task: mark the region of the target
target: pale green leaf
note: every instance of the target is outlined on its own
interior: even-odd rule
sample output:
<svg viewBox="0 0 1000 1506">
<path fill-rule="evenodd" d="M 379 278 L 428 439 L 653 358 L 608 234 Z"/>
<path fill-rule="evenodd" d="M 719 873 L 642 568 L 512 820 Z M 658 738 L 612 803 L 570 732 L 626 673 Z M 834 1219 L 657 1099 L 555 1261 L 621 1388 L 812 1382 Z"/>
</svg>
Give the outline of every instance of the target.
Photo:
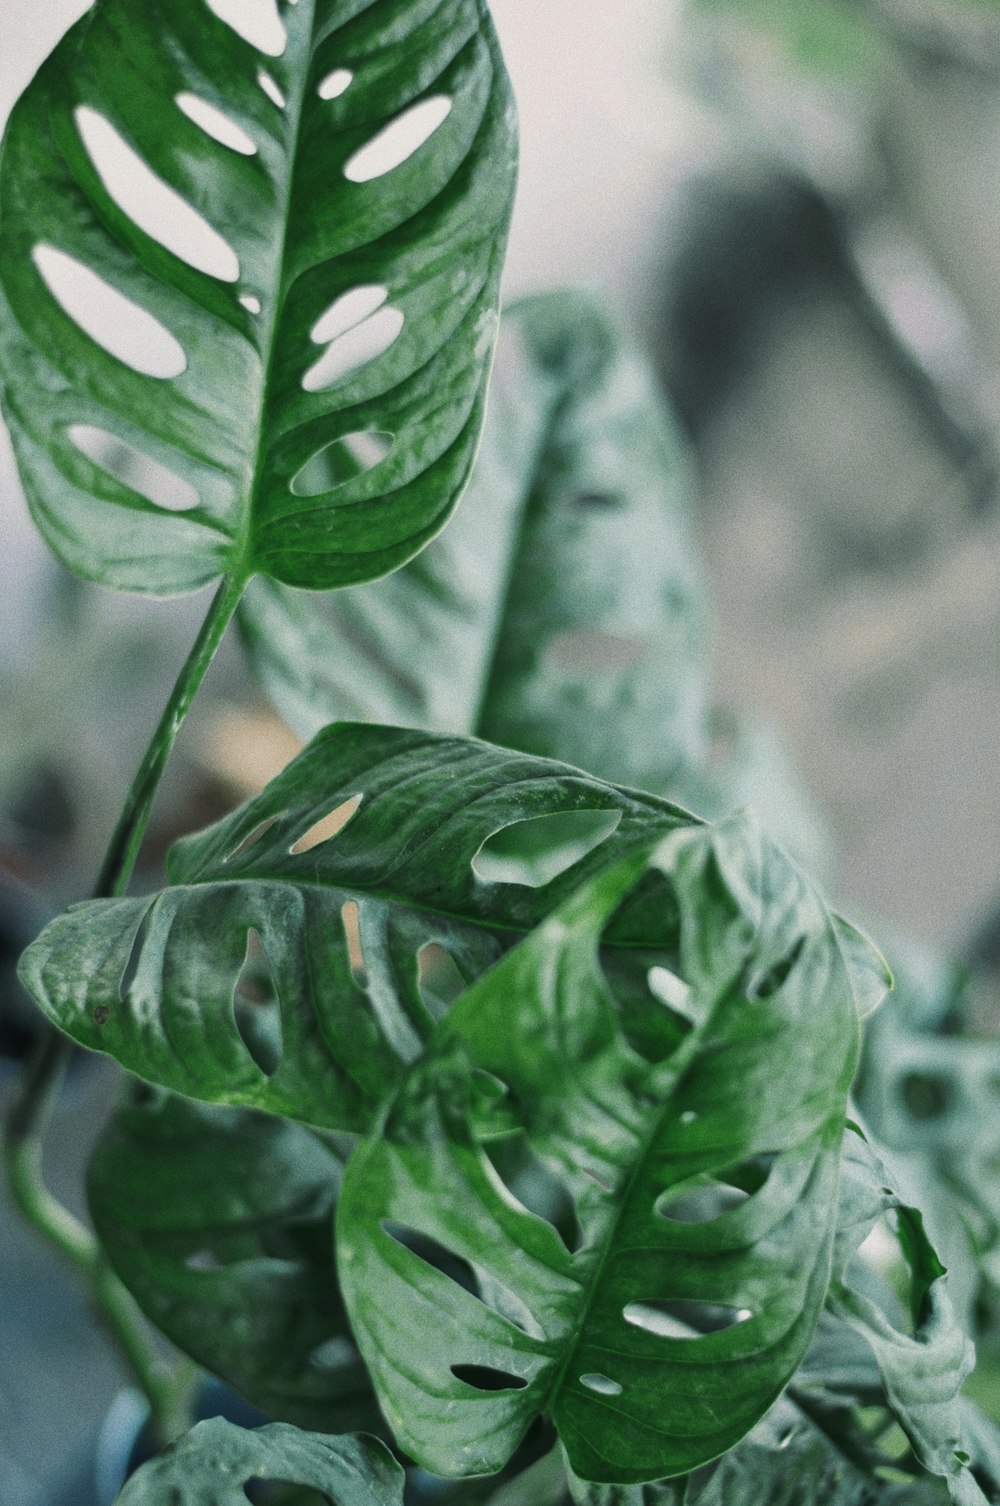
<svg viewBox="0 0 1000 1506">
<path fill-rule="evenodd" d="M 116 1499 L 119 1506 L 247 1506 L 246 1485 L 255 1480 L 277 1481 L 321 1492 L 333 1506 L 402 1506 L 403 1471 L 385 1447 L 372 1438 L 347 1436 L 327 1437 L 278 1423 L 249 1432 L 218 1418 L 198 1424 L 167 1451 L 139 1468 Z"/>
</svg>

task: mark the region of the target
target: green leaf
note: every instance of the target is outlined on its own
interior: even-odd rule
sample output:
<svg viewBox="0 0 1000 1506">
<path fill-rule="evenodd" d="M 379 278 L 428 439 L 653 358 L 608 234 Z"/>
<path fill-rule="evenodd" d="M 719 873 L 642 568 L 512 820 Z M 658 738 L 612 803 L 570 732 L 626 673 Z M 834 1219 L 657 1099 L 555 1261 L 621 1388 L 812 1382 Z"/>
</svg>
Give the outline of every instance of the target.
<svg viewBox="0 0 1000 1506">
<path fill-rule="evenodd" d="M 947 1480 L 953 1499 L 965 1506 L 987 1501 L 967 1466 L 972 1458 L 964 1433 L 960 1391 L 974 1364 L 973 1347 L 956 1323 L 947 1290 L 946 1272 L 925 1232 L 920 1211 L 906 1205 L 893 1190 L 891 1175 L 872 1150 L 852 1156 L 854 1216 L 842 1222 L 843 1234 L 838 1247 L 837 1270 L 829 1298 L 830 1311 L 867 1344 L 875 1359 L 888 1402 L 925 1470 Z M 905 1315 L 890 1288 L 880 1291 L 873 1286 L 871 1268 L 861 1261 L 844 1266 L 851 1242 L 846 1231 L 853 1226 L 854 1239 L 868 1232 L 889 1213 L 895 1222 L 901 1265 L 908 1277 L 906 1301 L 914 1332 L 904 1332 Z"/>
<path fill-rule="evenodd" d="M 212 1109 L 141 1089 L 117 1112 L 98 1142 L 87 1175 L 91 1215 L 104 1251 L 145 1313 L 176 1345 L 273 1419 L 323 1431 L 380 1430 L 382 1426 L 368 1378 L 349 1333 L 333 1267 L 333 1209 L 342 1171 L 342 1157 L 330 1142 L 302 1126 L 240 1110 Z"/>
<path fill-rule="evenodd" d="M 327 1437 L 278 1423 L 247 1432 L 218 1417 L 197 1425 L 166 1452 L 142 1466 L 119 1494 L 115 1506 L 247 1506 L 246 1485 L 253 1480 L 276 1481 L 321 1491 L 333 1506 L 402 1506 L 403 1471 L 384 1446 L 369 1437 Z"/>
<path fill-rule="evenodd" d="M 504 314 L 482 448 L 461 511 L 427 551 L 391 579 L 321 599 L 256 581 L 239 615 L 252 660 L 283 716 L 305 737 L 340 716 L 404 723 L 442 732 L 469 733 L 530 752 L 560 758 L 626 784 L 661 790 L 704 754 L 707 662 L 702 582 L 688 513 L 692 482 L 688 459 L 648 365 L 585 296 L 564 293 L 529 299 Z"/>
<path fill-rule="evenodd" d="M 510 91 L 483 0 L 282 0 L 261 50 L 218 16 L 207 0 L 98 0 L 45 63 L 11 115 L 0 162 L 0 359 L 4 408 L 33 517 L 53 549 L 77 572 L 108 585 L 160 594 L 191 590 L 224 573 L 240 584 L 256 572 L 311 589 L 375 578 L 401 565 L 441 528 L 465 483 L 477 441 L 497 315 L 499 277 L 514 182 L 515 130 Z M 366 155 L 366 146 L 409 113 L 428 139 L 389 171 Z M 316 365 L 326 346 L 342 372 L 326 385 Z M 352 365 L 340 335 L 360 343 Z"/>
<path fill-rule="evenodd" d="M 538 1414 L 552 1416 L 575 1472 L 587 1480 L 629 1484 L 686 1472 L 716 1457 L 746 1434 L 784 1387 L 807 1350 L 826 1293 L 834 1231 L 843 1117 L 859 1034 L 856 990 L 829 911 L 793 865 L 744 817 L 719 827 L 674 833 L 650 859 L 643 848 L 589 879 L 534 933 L 466 993 L 439 1025 L 424 1057 L 409 1069 L 386 1115 L 348 1164 L 338 1216 L 338 1263 L 351 1325 L 398 1443 L 431 1469 L 465 1475 L 499 1468 Z M 665 881 L 661 962 L 648 981 L 674 1026 L 673 1045 L 642 1056 L 626 1039 L 619 1003 L 598 958 L 604 928 L 655 872 Z M 573 1215 L 551 1222 L 530 1209 L 504 1153 L 510 1139 L 529 1148 L 537 1173 L 560 1190 Z"/>
<path fill-rule="evenodd" d="M 564 766 L 472 742 L 368 726 L 339 725 L 322 734 L 259 796 L 205 832 L 176 844 L 168 864 L 176 886 L 143 898 L 85 902 L 54 920 L 21 959 L 23 981 L 49 1018 L 81 1044 L 114 1055 L 130 1072 L 189 1097 L 280 1113 L 318 1126 L 363 1131 L 451 998 L 434 988 L 433 965 L 442 965 L 453 994 L 495 962 L 510 943 L 539 923 L 577 883 L 636 843 L 690 824 L 694 819 L 658 798 L 619 789 Z M 539 887 L 479 876 L 486 843 L 513 824 L 554 817 L 600 824 L 584 846 L 557 844 L 558 871 Z M 666 921 L 653 885 L 623 912 L 610 939 L 633 946 L 660 944 Z M 347 825 L 321 842 L 330 812 Z"/>
</svg>

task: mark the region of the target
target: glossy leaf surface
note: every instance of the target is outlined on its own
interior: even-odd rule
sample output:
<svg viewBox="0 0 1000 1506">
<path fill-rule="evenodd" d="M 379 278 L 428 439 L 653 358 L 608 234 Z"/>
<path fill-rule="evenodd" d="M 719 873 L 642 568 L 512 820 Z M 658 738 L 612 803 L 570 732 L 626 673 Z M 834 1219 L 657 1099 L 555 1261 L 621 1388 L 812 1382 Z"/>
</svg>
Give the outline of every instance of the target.
<svg viewBox="0 0 1000 1506">
<path fill-rule="evenodd" d="M 484 0 L 283 0 L 257 47 L 249 14 L 238 31 L 203 0 L 98 0 L 45 63 L 12 114 L 0 163 L 0 359 L 6 416 L 32 512 L 47 541 L 73 570 L 105 584 L 162 595 L 193 589 L 224 573 L 241 582 L 258 572 L 301 586 L 329 588 L 376 577 L 404 563 L 442 526 L 467 477 L 478 436 L 497 315 L 498 283 L 513 190 L 515 137 L 511 97 Z M 408 143 L 389 139 L 410 123 Z"/>
<path fill-rule="evenodd" d="M 176 1345 L 271 1418 L 326 1432 L 380 1429 L 380 1420 L 368 1378 L 349 1334 L 333 1270 L 333 1209 L 342 1171 L 341 1155 L 328 1141 L 302 1126 L 246 1111 L 211 1108 L 140 1089 L 103 1131 L 88 1168 L 88 1200 L 96 1231 L 111 1262 L 146 1314 Z"/>
<path fill-rule="evenodd" d="M 684 1473 L 716 1457 L 746 1434 L 784 1387 L 807 1349 L 826 1293 L 834 1231 L 844 1108 L 857 1053 L 859 1002 L 885 987 L 884 968 L 872 950 L 845 958 L 831 913 L 790 862 L 747 820 L 675 834 L 652 857 L 636 851 L 584 883 L 540 928 L 467 992 L 438 1026 L 428 1051 L 408 1072 L 385 1117 L 349 1164 L 338 1214 L 338 1264 L 352 1327 L 400 1446 L 439 1473 L 476 1474 L 501 1467 L 535 1416 L 551 1415 L 576 1473 L 586 1480 L 630 1483 Z M 676 931 L 670 978 L 653 968 L 649 985 L 673 1027 L 673 1044 L 643 1055 L 626 1041 L 621 1002 L 599 960 L 600 937 L 620 908 L 653 873 L 665 880 L 663 937 Z M 558 1225 L 526 1207 L 505 1175 L 504 1143 L 510 1137 L 527 1146 L 573 1209 Z"/>
<path fill-rule="evenodd" d="M 322 599 L 256 581 L 241 608 L 240 621 L 254 664 L 284 717 L 306 737 L 330 720 L 347 716 L 482 736 L 502 744 L 575 763 L 605 778 L 661 791 L 705 751 L 706 655 L 703 593 L 689 514 L 692 481 L 687 456 L 647 364 L 586 298 L 571 293 L 528 299 L 505 312 L 482 447 L 462 507 L 445 532 L 418 558 L 390 579 Z"/>
<path fill-rule="evenodd" d="M 321 735 L 259 796 L 205 832 L 177 843 L 169 860 L 174 887 L 144 898 L 85 902 L 56 919 L 21 959 L 24 982 L 50 1019 L 83 1045 L 110 1053 L 134 1074 L 195 1099 L 264 1109 L 320 1126 L 363 1131 L 449 1001 L 435 987 L 433 963 L 450 972 L 452 997 L 544 917 L 574 886 L 642 838 L 663 835 L 694 820 L 662 800 L 612 786 L 559 764 L 472 742 L 369 726 L 340 725 Z M 605 836 L 581 855 L 574 844 L 555 848 L 561 870 L 540 886 L 481 877 L 473 866 L 494 834 L 540 817 L 597 819 Z M 611 933 L 620 943 L 661 945 L 672 920 L 652 894 L 638 893 Z M 301 849 L 330 828 L 319 826 L 333 811 L 347 823 L 334 835 Z"/>
<path fill-rule="evenodd" d="M 217 1418 L 198 1424 L 166 1452 L 142 1466 L 118 1495 L 116 1506 L 247 1506 L 246 1486 L 253 1481 L 277 1481 L 321 1492 L 333 1506 L 402 1506 L 403 1471 L 383 1446 L 372 1438 L 319 1436 L 278 1422 L 250 1432 Z"/>
</svg>

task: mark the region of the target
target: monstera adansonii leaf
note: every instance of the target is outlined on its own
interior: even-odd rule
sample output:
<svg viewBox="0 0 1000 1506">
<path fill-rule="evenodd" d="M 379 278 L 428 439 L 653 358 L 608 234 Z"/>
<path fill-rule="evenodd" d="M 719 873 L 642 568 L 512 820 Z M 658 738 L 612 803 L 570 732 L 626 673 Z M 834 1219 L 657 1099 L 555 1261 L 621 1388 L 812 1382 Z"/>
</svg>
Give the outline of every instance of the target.
<svg viewBox="0 0 1000 1506">
<path fill-rule="evenodd" d="M 343 1152 L 329 1137 L 275 1116 L 198 1104 L 137 1085 L 101 1135 L 89 1165 L 87 1186 L 90 1211 L 103 1249 L 145 1313 L 180 1348 L 273 1419 L 323 1431 L 384 1430 L 366 1372 L 350 1337 L 333 1270 L 333 1210 L 343 1168 Z"/>
<path fill-rule="evenodd" d="M 330 588 L 376 577 L 404 563 L 443 525 L 468 475 L 480 428 L 515 171 L 515 128 L 511 96 L 484 0 L 287 0 L 246 10 L 205 0 L 98 0 L 49 57 L 13 111 L 0 160 L 0 363 L 3 403 L 31 510 L 47 541 L 73 570 L 108 585 L 162 595 L 191 590 L 224 575 L 238 588 L 257 573 L 307 588 Z"/>
<path fill-rule="evenodd" d="M 692 827 L 627 854 L 589 879 L 452 1007 L 347 1168 L 338 1213 L 338 1264 L 351 1326 L 399 1445 L 441 1474 L 474 1475 L 499 1469 L 539 1414 L 552 1418 L 577 1476 L 626 1484 L 684 1473 L 720 1455 L 748 1432 L 786 1385 L 808 1347 L 826 1295 L 835 1229 L 845 1106 L 858 1052 L 859 1017 L 885 989 L 884 965 L 862 938 L 835 918 L 793 864 L 744 816 L 717 827 Z M 640 894 L 661 905 L 664 948 L 648 974 L 649 995 L 676 1026 L 671 1042 L 630 1042 L 602 938 Z M 549 1178 L 551 1219 L 519 1191 Z"/>
<path fill-rule="evenodd" d="M 269 1110 L 320 1127 L 363 1132 L 448 1003 L 585 879 L 643 838 L 666 834 L 695 820 L 661 799 L 614 787 L 571 768 L 471 741 L 372 726 L 341 724 L 320 735 L 263 793 L 208 830 L 175 844 L 168 863 L 173 886 L 146 897 L 84 902 L 53 921 L 21 959 L 23 981 L 50 1019 L 82 1045 L 107 1052 L 137 1076 L 194 1099 Z M 637 891 L 608 934 L 625 974 L 641 949 L 671 945 L 670 915 L 658 901 L 653 891 Z M 549 833 L 548 870 L 516 882 L 490 847 L 498 832 Z"/>
<path fill-rule="evenodd" d="M 164 1453 L 144 1464 L 126 1484 L 115 1506 L 245 1506 L 255 1482 L 274 1482 L 317 1492 L 333 1506 L 402 1506 L 403 1471 L 383 1445 L 373 1438 L 346 1436 L 319 1436 L 279 1422 L 250 1432 L 217 1417 L 197 1425 Z"/>
<path fill-rule="evenodd" d="M 946 1480 L 953 1499 L 962 1506 L 986 1506 L 987 1498 L 969 1469 L 975 1448 L 965 1435 L 961 1389 L 974 1364 L 974 1350 L 955 1318 L 947 1290 L 947 1273 L 926 1233 L 920 1212 L 906 1204 L 894 1188 L 895 1177 L 859 1131 L 848 1135 L 847 1169 L 828 1305 L 831 1315 L 847 1328 L 876 1367 L 886 1402 L 909 1439 L 914 1456 L 925 1470 Z M 897 1289 L 905 1284 L 905 1301 Z"/>
<path fill-rule="evenodd" d="M 303 737 L 342 717 L 412 725 L 439 732 L 468 734 L 576 764 L 605 778 L 663 792 L 682 770 L 705 759 L 707 671 L 704 594 L 689 509 L 693 484 L 686 452 L 648 364 L 584 295 L 564 293 L 527 299 L 504 313 L 482 446 L 461 510 L 428 550 L 389 580 L 321 597 L 255 581 L 241 606 L 240 621 L 251 659 L 282 715 Z"/>
</svg>

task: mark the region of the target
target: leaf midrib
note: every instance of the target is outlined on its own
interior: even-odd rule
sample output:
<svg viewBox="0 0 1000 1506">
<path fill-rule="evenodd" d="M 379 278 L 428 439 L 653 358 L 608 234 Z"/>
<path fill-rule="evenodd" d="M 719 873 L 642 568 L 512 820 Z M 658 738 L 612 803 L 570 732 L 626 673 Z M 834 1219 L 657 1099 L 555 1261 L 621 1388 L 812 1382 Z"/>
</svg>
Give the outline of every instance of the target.
<svg viewBox="0 0 1000 1506">
<path fill-rule="evenodd" d="M 288 245 L 291 226 L 291 207 L 296 180 L 305 97 L 312 59 L 316 46 L 316 0 L 298 0 L 301 8 L 309 7 L 308 32 L 307 63 L 292 81 L 282 114 L 286 122 L 286 171 L 284 190 L 276 207 L 280 228 L 279 243 L 274 263 L 275 272 L 269 300 L 262 299 L 262 310 L 271 309 L 260 347 L 267 353 L 263 356 L 256 428 L 248 492 L 242 512 L 242 525 L 235 541 L 236 549 L 231 574 L 244 588 L 256 572 L 253 566 L 253 541 L 268 439 L 268 417 L 275 370 L 279 331 L 286 297 L 285 277 Z M 290 18 L 286 15 L 284 22 L 288 34 Z M 290 45 L 290 38 L 286 43 L 285 56 Z"/>
</svg>

